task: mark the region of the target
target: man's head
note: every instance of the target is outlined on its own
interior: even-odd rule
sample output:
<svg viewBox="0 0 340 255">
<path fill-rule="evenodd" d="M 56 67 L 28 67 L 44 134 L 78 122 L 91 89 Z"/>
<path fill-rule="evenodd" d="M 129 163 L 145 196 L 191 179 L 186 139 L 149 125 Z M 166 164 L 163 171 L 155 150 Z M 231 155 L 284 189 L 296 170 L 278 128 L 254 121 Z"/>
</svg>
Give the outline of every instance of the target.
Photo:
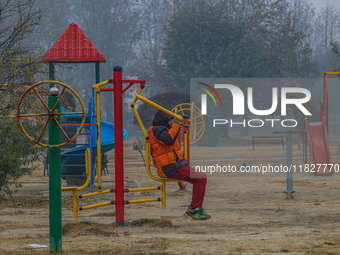
<svg viewBox="0 0 340 255">
<path fill-rule="evenodd" d="M 171 123 L 170 125 L 169 121 L 173 120 L 173 117 L 166 113 L 160 110 L 159 109 L 156 113 L 152 123 L 153 126 L 164 126 L 168 128 L 171 128 Z"/>
</svg>

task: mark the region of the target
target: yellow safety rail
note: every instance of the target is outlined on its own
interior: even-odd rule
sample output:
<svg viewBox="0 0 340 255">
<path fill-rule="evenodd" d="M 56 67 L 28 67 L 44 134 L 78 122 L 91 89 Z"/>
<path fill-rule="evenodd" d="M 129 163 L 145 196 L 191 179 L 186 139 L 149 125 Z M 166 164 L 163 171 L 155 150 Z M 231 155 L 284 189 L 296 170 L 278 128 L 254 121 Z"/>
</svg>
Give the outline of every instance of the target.
<svg viewBox="0 0 340 255">
<path fill-rule="evenodd" d="M 196 129 L 196 124 L 197 120 L 196 122 L 195 109 L 195 103 L 193 102 L 192 101 L 191 106 L 190 117 L 192 129 L 191 131 L 191 135 L 194 137 L 196 137 L 197 130 Z"/>
<path fill-rule="evenodd" d="M 89 184 L 91 179 L 91 168 L 90 149 L 87 149 L 85 153 L 86 169 L 87 178 L 85 183 L 79 187 L 63 187 L 62 190 L 64 192 L 73 192 L 73 203 L 74 217 L 78 219 L 78 212 L 84 210 L 105 206 L 114 204 L 114 201 L 109 201 L 90 205 L 82 206 L 78 206 L 78 199 L 96 196 L 116 192 L 112 189 L 104 190 L 100 192 L 96 192 L 79 195 L 77 195 L 77 192 L 82 190 L 86 188 Z M 146 191 L 157 190 L 161 190 L 162 188 L 160 185 L 155 187 L 136 188 L 130 189 L 126 189 L 125 193 L 134 192 Z M 135 203 L 152 202 L 161 201 L 161 198 L 149 198 L 151 199 L 130 200 L 126 201 L 126 204 Z"/>
<path fill-rule="evenodd" d="M 86 188 L 90 183 L 91 177 L 91 164 L 90 149 L 87 149 L 85 152 L 86 171 L 87 178 L 85 183 L 82 186 L 78 187 L 62 187 L 62 191 L 64 192 L 71 191 L 73 192 L 73 203 L 74 217 L 77 218 L 78 216 L 79 207 L 77 205 L 77 201 L 78 197 L 77 196 L 77 192 L 82 190 Z"/>
<path fill-rule="evenodd" d="M 101 114 L 100 109 L 100 87 L 104 86 L 109 84 L 111 82 L 108 80 L 94 85 L 91 87 L 96 90 L 96 105 L 97 125 L 97 133 L 98 131 L 97 140 L 97 169 L 101 169 L 101 129 L 100 118 Z M 101 181 L 101 171 L 98 171 L 98 192 L 102 192 Z"/>
<path fill-rule="evenodd" d="M 100 119 L 101 114 L 100 109 L 100 91 L 99 87 L 97 88 L 96 89 L 96 106 L 97 124 L 97 169 L 101 169 L 101 128 L 101 123 Z M 98 192 L 100 192 L 102 191 L 101 184 L 101 171 L 98 171 Z"/>
</svg>

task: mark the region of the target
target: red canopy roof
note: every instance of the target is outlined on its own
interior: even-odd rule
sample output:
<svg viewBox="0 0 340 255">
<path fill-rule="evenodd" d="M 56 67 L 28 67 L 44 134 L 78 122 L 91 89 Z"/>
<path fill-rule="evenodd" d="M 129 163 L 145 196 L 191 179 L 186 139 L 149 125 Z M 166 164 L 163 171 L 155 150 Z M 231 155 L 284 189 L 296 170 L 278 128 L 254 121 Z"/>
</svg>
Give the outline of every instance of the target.
<svg viewBox="0 0 340 255">
<path fill-rule="evenodd" d="M 68 27 L 62 35 L 58 39 L 56 43 L 54 43 L 50 49 L 42 59 L 42 61 L 57 62 L 61 63 L 72 62 L 98 62 L 96 61 L 104 62 L 106 61 L 105 57 L 102 55 L 85 34 L 79 27 L 78 25 L 73 22 Z"/>
</svg>

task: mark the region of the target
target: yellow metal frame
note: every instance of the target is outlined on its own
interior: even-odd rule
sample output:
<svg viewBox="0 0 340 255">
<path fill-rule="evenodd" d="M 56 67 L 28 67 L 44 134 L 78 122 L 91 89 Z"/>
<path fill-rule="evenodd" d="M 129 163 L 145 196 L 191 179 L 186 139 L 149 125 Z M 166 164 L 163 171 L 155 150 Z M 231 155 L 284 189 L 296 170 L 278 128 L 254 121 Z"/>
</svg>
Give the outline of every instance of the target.
<svg viewBox="0 0 340 255">
<path fill-rule="evenodd" d="M 91 176 L 91 166 L 90 149 L 87 149 L 85 153 L 86 163 L 86 173 L 87 177 L 86 181 L 82 186 L 78 187 L 63 187 L 62 190 L 64 192 L 73 192 L 73 204 L 74 218 L 78 218 L 78 212 L 84 210 L 105 206 L 114 204 L 114 201 L 109 201 L 90 205 L 82 206 L 78 206 L 78 199 L 101 195 L 110 193 L 114 193 L 114 190 L 108 189 L 110 190 L 104 190 L 100 192 L 89 193 L 81 195 L 77 195 L 77 192 L 82 190 L 86 188 L 90 184 Z M 156 187 L 135 188 L 133 189 L 126 189 L 126 193 L 133 192 L 147 191 L 156 190 L 162 190 L 161 185 Z M 128 204 L 133 203 L 154 202 L 161 201 L 161 198 L 149 198 L 151 199 L 129 200 L 125 202 Z"/>
<path fill-rule="evenodd" d="M 78 216 L 78 211 L 85 210 L 108 205 L 113 205 L 115 201 L 110 201 L 84 206 L 78 206 L 77 201 L 79 199 L 95 196 L 111 193 L 114 193 L 115 191 L 111 189 L 107 190 L 101 190 L 101 171 L 98 171 L 98 176 L 97 180 L 98 184 L 98 191 L 96 192 L 81 195 L 77 195 L 77 191 L 83 190 L 89 185 L 91 177 L 90 149 L 87 149 L 85 154 L 86 158 L 86 169 L 87 179 L 84 185 L 80 187 L 68 187 L 62 188 L 62 192 L 71 191 L 73 192 L 73 201 L 74 217 L 77 218 Z M 97 125 L 97 169 L 101 169 L 101 127 L 100 123 L 101 119 L 100 104 L 100 87 L 104 86 L 110 83 L 110 81 L 106 81 L 93 85 L 92 88 L 96 90 L 96 103 Z M 156 177 L 152 175 L 149 169 L 149 175 L 153 176 L 154 180 L 160 181 L 162 182 L 162 186 L 140 188 L 126 189 L 125 192 L 135 192 L 157 190 L 162 190 L 162 198 L 155 198 L 135 200 L 124 201 L 128 204 L 133 203 L 156 202 L 157 201 L 162 201 L 162 205 L 165 209 L 165 180 Z M 165 109 L 169 114 L 181 120 L 183 119 L 180 116 L 176 115 Z M 152 102 L 145 98 L 141 97 L 142 101 Z M 150 155 L 148 161 L 149 168 L 151 160 Z M 137 112 L 138 120 L 142 124 Z M 170 179 L 166 181 L 178 181 L 176 180 L 170 180 Z M 147 134 L 144 128 L 144 134 L 147 135 Z M 150 150 L 150 143 L 149 145 L 149 152 Z"/>
<path fill-rule="evenodd" d="M 92 88 L 96 90 L 96 105 L 97 125 L 97 169 L 101 169 L 101 119 L 100 100 L 100 88 L 106 85 L 110 84 L 110 81 L 109 80 L 93 85 Z M 97 171 L 98 177 L 97 176 L 98 188 L 98 192 L 100 193 L 102 192 L 101 183 L 101 171 Z"/>
<path fill-rule="evenodd" d="M 71 191 L 73 192 L 73 205 L 74 217 L 77 218 L 78 218 L 78 214 L 79 208 L 77 204 L 77 198 L 78 200 L 77 192 L 82 190 L 86 188 L 90 183 L 91 177 L 91 164 L 90 149 L 87 149 L 85 152 L 86 171 L 87 178 L 85 183 L 82 186 L 78 187 L 62 187 L 62 191 L 64 192 Z"/>
<path fill-rule="evenodd" d="M 101 121 L 100 102 L 100 86 L 96 87 L 96 108 L 97 126 L 97 169 L 101 169 Z M 98 173 L 98 192 L 100 192 L 102 191 L 101 184 L 101 171 L 97 171 Z"/>
<path fill-rule="evenodd" d="M 329 74 L 340 75 L 340 72 L 325 72 L 325 74 Z"/>
<path fill-rule="evenodd" d="M 132 192 L 136 192 L 157 190 L 161 190 L 162 196 L 157 198 L 153 198 L 134 200 L 128 200 L 124 202 L 127 204 L 153 202 L 162 202 L 162 208 L 165 208 L 166 204 L 166 182 L 170 181 L 174 182 L 178 182 L 179 180 L 163 178 L 160 178 L 153 175 L 150 169 L 151 163 L 151 148 L 147 133 L 135 107 L 134 107 L 138 99 L 152 106 L 165 112 L 181 121 L 184 119 L 182 117 L 170 111 L 141 96 L 140 95 L 143 89 L 141 88 L 133 101 L 132 106 L 133 111 L 142 130 L 146 140 L 146 162 L 148 175 L 155 181 L 161 182 L 161 186 L 151 187 L 127 189 L 123 191 L 127 193 Z M 84 210 L 115 204 L 115 202 L 111 201 L 83 206 L 78 206 L 78 199 L 86 198 L 116 192 L 112 189 L 106 190 L 101 190 L 101 171 L 98 171 L 98 176 L 97 180 L 98 184 L 98 191 L 96 192 L 79 195 L 77 195 L 77 192 L 83 190 L 89 185 L 91 178 L 91 166 L 90 149 L 87 149 L 85 153 L 86 171 L 87 178 L 85 183 L 79 187 L 63 187 L 62 192 L 72 192 L 73 196 L 73 205 L 74 217 L 78 219 L 78 212 Z M 105 81 L 92 86 L 96 91 L 96 98 L 97 128 L 98 135 L 97 146 L 97 169 L 101 169 L 101 137 L 100 120 L 101 122 L 100 113 L 100 87 L 104 86 L 110 83 L 109 81 Z M 188 144 L 185 144 L 185 155 L 188 147 Z"/>
<path fill-rule="evenodd" d="M 183 121 L 183 118 L 175 112 L 170 111 L 163 107 L 140 95 L 142 94 L 143 88 L 141 87 L 138 92 L 133 101 L 131 105 L 133 112 L 142 131 L 145 138 L 146 152 L 146 169 L 148 174 L 150 178 L 156 181 L 161 182 L 162 197 L 161 198 L 162 204 L 162 208 L 166 208 L 166 182 L 179 182 L 179 180 L 173 179 L 156 177 L 151 171 L 151 147 L 149 139 L 148 134 L 145 128 L 137 111 L 135 106 L 138 100 L 139 100 L 159 110 L 161 110 L 166 113 L 179 120 L 179 121 Z M 187 149 L 189 145 L 187 143 L 187 139 L 185 139 L 184 146 L 184 154 L 187 155 Z"/>
<path fill-rule="evenodd" d="M 161 182 L 161 186 L 140 188 L 127 189 L 123 192 L 129 193 L 130 192 L 136 192 L 157 190 L 161 190 L 161 197 L 135 200 L 128 200 L 124 202 L 127 204 L 138 203 L 153 202 L 162 201 L 162 208 L 166 208 L 166 182 L 177 182 L 180 180 L 156 177 L 151 171 L 151 147 L 147 133 L 145 128 L 135 107 L 138 100 L 146 103 L 157 109 L 162 110 L 182 122 L 183 118 L 177 114 L 172 112 L 157 104 L 141 96 L 143 88 L 140 88 L 131 105 L 132 109 L 144 135 L 146 144 L 146 169 L 150 178 L 156 181 Z M 83 190 L 89 185 L 91 178 L 91 168 L 90 149 L 87 149 L 85 153 L 86 169 L 87 178 L 85 183 L 80 187 L 63 187 L 61 191 L 66 192 L 71 191 L 73 194 L 73 205 L 74 217 L 78 219 L 78 212 L 84 210 L 115 204 L 114 201 L 110 201 L 84 206 L 78 206 L 78 199 L 96 196 L 115 192 L 116 191 L 111 189 L 107 190 L 101 190 L 101 171 L 98 171 L 98 176 L 97 180 L 98 184 L 98 191 L 96 192 L 79 195 L 77 195 L 77 192 Z M 97 125 L 97 169 L 101 169 L 101 129 L 100 123 L 101 119 L 100 104 L 100 87 L 104 86 L 110 83 L 110 81 L 105 81 L 92 86 L 92 88 L 96 90 L 96 103 Z M 187 155 L 188 145 L 188 139 L 184 139 L 184 147 L 185 155 Z M 187 137 L 188 133 L 185 133 L 185 137 Z"/>
</svg>

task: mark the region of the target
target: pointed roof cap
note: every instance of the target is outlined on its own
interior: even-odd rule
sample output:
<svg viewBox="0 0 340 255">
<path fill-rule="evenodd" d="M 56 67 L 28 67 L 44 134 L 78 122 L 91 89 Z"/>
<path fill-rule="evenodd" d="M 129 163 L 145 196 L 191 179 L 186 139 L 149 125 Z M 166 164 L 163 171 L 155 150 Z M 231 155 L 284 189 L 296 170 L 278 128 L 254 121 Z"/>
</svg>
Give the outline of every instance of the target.
<svg viewBox="0 0 340 255">
<path fill-rule="evenodd" d="M 105 58 L 98 50 L 77 24 L 73 22 L 68 27 L 65 31 L 52 46 L 45 56 L 41 59 L 44 63 L 46 61 L 53 62 L 65 63 L 74 62 L 104 62 L 107 60 Z"/>
</svg>

